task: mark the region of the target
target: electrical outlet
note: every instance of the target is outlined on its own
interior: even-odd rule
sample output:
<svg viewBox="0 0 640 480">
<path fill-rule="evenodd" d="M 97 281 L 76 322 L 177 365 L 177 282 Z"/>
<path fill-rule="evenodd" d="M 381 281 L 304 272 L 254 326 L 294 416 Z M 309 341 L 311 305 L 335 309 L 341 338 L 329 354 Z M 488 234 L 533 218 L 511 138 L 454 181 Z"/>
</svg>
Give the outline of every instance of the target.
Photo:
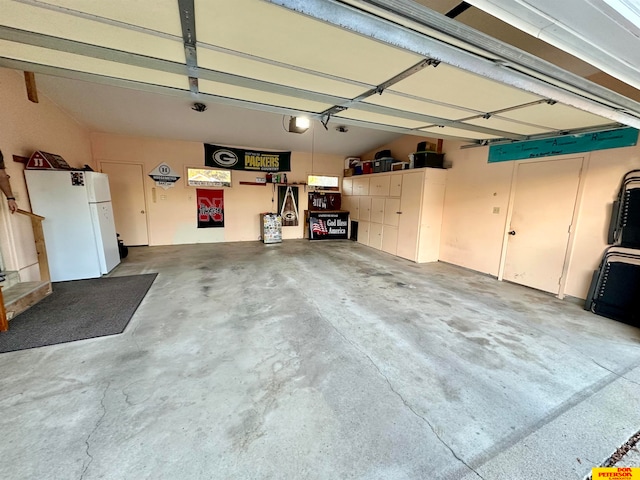
<svg viewBox="0 0 640 480">
<path fill-rule="evenodd" d="M 493 207 L 493 214 L 499 214 L 500 212 L 500 207 Z"/>
<path fill-rule="evenodd" d="M 161 195 L 160 198 L 160 200 L 166 200 L 167 198 L 167 196 L 165 195 Z"/>
</svg>

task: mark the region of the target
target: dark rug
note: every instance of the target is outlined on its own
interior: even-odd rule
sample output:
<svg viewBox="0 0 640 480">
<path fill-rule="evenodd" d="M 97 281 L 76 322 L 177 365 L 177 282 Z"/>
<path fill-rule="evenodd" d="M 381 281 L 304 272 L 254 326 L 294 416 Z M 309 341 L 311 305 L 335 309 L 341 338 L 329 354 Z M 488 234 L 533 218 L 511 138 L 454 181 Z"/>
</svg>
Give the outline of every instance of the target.
<svg viewBox="0 0 640 480">
<path fill-rule="evenodd" d="M 33 348 L 122 333 L 158 274 L 151 274 L 117 277 L 109 277 L 52 283 L 53 291 L 50 295 L 9 322 L 9 331 L 0 333 L 0 353 Z"/>
</svg>

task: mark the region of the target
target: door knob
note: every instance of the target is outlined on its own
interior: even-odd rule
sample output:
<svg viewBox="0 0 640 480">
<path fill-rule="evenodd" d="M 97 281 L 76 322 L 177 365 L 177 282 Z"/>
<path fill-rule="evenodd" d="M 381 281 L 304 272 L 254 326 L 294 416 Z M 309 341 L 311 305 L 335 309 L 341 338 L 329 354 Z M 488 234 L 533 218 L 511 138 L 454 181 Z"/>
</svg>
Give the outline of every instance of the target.
<svg viewBox="0 0 640 480">
<path fill-rule="evenodd" d="M 140 213 L 143 214 L 146 212 L 143 210 L 142 209 Z"/>
<path fill-rule="evenodd" d="M 517 233 L 513 230 L 511 231 L 509 231 L 508 234 L 512 236 L 515 236 L 516 234 Z"/>
</svg>

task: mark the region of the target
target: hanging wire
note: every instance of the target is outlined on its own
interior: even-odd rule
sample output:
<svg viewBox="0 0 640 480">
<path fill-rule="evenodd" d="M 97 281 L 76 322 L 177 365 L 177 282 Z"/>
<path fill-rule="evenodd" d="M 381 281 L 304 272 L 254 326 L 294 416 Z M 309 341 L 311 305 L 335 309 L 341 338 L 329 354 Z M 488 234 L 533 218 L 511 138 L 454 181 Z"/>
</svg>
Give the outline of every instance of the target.
<svg viewBox="0 0 640 480">
<path fill-rule="evenodd" d="M 312 133 L 312 137 L 311 154 L 311 173 L 313 176 L 314 172 L 314 153 L 315 133 L 315 125 L 311 124 Z"/>
</svg>

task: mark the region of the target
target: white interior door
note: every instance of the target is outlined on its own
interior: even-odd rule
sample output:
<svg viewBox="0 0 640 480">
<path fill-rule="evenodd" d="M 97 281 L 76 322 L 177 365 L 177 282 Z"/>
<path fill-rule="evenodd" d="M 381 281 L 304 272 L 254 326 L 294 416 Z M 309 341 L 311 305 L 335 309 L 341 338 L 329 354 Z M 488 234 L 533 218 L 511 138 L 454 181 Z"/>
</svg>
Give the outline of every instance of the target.
<svg viewBox="0 0 640 480">
<path fill-rule="evenodd" d="M 564 160 L 524 163 L 518 165 L 514 202 L 508 237 L 507 251 L 503 279 L 555 294 L 559 293 L 560 283 L 567 252 L 570 233 L 578 191 L 580 174 L 583 162 L 583 158 L 573 158 Z"/>
<path fill-rule="evenodd" d="M 108 174 L 116 229 L 126 246 L 149 245 L 148 237 L 147 219 L 144 189 L 144 178 L 142 165 L 136 164 L 101 162 L 102 172 Z"/>
</svg>

